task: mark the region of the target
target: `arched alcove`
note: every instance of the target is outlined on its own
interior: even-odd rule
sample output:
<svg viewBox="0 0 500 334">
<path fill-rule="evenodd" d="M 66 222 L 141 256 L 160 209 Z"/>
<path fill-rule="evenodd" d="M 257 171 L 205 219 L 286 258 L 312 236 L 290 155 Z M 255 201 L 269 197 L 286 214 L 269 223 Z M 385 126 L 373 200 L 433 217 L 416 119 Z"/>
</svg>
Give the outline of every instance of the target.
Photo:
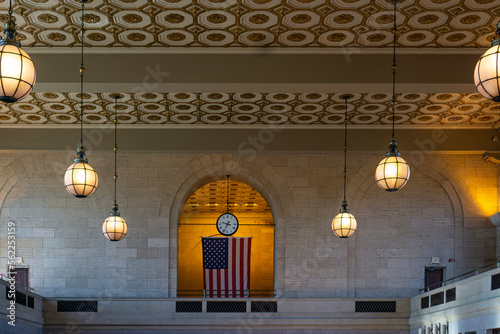
<svg viewBox="0 0 500 334">
<path fill-rule="evenodd" d="M 412 174 L 407 185 L 397 193 L 387 193 L 377 187 L 374 181 L 374 171 L 381 158 L 375 157 L 356 172 L 356 178 L 351 178 L 346 188 L 352 212 L 358 220 L 358 230 L 350 240 L 348 256 L 351 264 L 348 269 L 350 280 L 350 296 L 363 297 L 365 292 L 369 295 L 385 294 L 383 286 L 374 285 L 372 281 L 360 279 L 360 276 L 370 277 L 375 273 L 386 279 L 391 286 L 391 297 L 408 297 L 423 287 L 424 267 L 429 264 L 430 256 L 439 256 L 444 259 L 448 278 L 478 267 L 482 256 L 468 259 L 472 266 L 468 269 L 465 262 L 465 246 L 468 240 L 477 241 L 463 233 L 467 219 L 473 222 L 484 220 L 476 218 L 473 205 L 474 201 L 461 175 L 445 162 L 443 158 L 416 152 L 423 155 L 422 160 L 416 163 L 410 158 Z M 367 245 L 380 249 L 381 255 L 369 264 L 366 258 L 372 256 L 373 250 L 362 249 Z M 388 270 L 370 267 L 372 265 L 383 265 L 403 273 L 394 274 Z M 390 219 L 398 216 L 399 225 L 387 226 Z M 386 234 L 376 237 L 376 230 L 385 230 Z M 386 244 L 378 247 L 381 240 L 387 240 Z M 412 249 L 411 256 L 407 253 L 410 245 Z M 413 278 L 407 278 L 410 272 Z"/>
<path fill-rule="evenodd" d="M 350 256 L 355 259 L 354 274 L 354 283 L 355 297 L 367 298 L 375 296 L 382 298 L 407 298 L 417 294 L 419 289 L 424 287 L 425 267 L 430 265 L 430 258 L 435 257 L 441 258 L 445 277 L 450 278 L 456 276 L 454 262 L 448 263 L 448 259 L 456 259 L 458 255 L 455 226 L 455 217 L 453 203 L 447 192 L 438 182 L 424 174 L 415 171 L 412 175 L 412 180 L 404 188 L 399 190 L 397 195 L 382 190 L 373 182 L 364 193 L 359 203 L 357 218 L 360 227 L 355 234 L 355 253 Z"/>
<path fill-rule="evenodd" d="M 197 156 L 187 163 L 172 177 L 170 182 L 165 189 L 160 209 L 160 216 L 168 215 L 170 223 L 169 228 L 170 251 L 169 256 L 169 297 L 177 297 L 178 263 L 178 223 L 184 205 L 190 196 L 199 188 L 209 182 L 224 179 L 224 175 L 230 174 L 232 180 L 237 180 L 252 186 L 265 198 L 271 209 L 275 226 L 275 252 L 274 256 L 275 266 L 274 276 L 276 295 L 282 295 L 285 284 L 285 266 L 284 262 L 286 225 L 286 212 L 292 216 L 295 208 L 293 196 L 284 178 L 272 167 L 263 160 L 256 157 L 249 158 L 244 156 L 234 155 L 211 154 Z"/>
<path fill-rule="evenodd" d="M 184 205 L 178 224 L 178 258 L 177 297 L 203 297 L 203 258 L 201 238 L 213 236 L 222 237 L 218 232 L 216 226 L 216 220 L 226 210 L 227 180 L 217 180 L 205 184 L 192 193 Z M 229 211 L 239 219 L 239 227 L 233 237 L 252 237 L 252 245 L 250 267 L 250 297 L 262 297 L 273 296 L 274 290 L 274 222 L 271 210 L 266 200 L 256 189 L 242 182 L 229 180 Z"/>
</svg>

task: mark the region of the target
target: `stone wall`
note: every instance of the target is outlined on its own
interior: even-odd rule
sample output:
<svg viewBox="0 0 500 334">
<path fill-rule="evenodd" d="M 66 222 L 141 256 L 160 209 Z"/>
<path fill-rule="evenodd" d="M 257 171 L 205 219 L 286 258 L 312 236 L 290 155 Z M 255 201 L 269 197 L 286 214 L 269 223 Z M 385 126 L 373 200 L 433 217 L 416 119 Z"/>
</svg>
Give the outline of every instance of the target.
<svg viewBox="0 0 500 334">
<path fill-rule="evenodd" d="M 409 183 L 397 193 L 386 193 L 374 185 L 373 174 L 376 165 L 384 156 L 372 154 L 349 154 L 347 198 L 352 212 L 358 219 L 358 230 L 350 239 L 338 239 L 332 235 L 330 225 L 341 205 L 343 154 L 279 154 L 267 155 L 123 153 L 119 156 L 118 205 L 130 228 L 127 237 L 118 243 L 109 242 L 102 236 L 101 226 L 112 205 L 113 153 L 89 153 L 89 162 L 98 171 L 100 178 L 99 190 L 88 199 L 77 199 L 68 194 L 62 184 L 63 171 L 71 163 L 66 152 L 2 153 L 0 164 L 1 235 L 5 237 L 7 221 L 16 222 L 17 252 L 31 268 L 30 282 L 38 294 L 48 297 L 175 297 L 177 286 L 177 243 L 178 223 L 184 203 L 193 192 L 204 184 L 231 174 L 233 179 L 249 184 L 262 194 L 271 207 L 275 224 L 275 286 L 278 296 L 306 298 L 325 297 L 369 297 L 404 298 L 412 296 L 423 286 L 424 268 L 433 256 L 441 257 L 448 277 L 485 265 L 486 260 L 495 258 L 496 232 L 488 217 L 497 211 L 498 167 L 483 160 L 481 155 L 426 155 L 424 162 L 413 166 Z M 6 268 L 6 238 L 1 240 L 1 268 Z"/>
</svg>

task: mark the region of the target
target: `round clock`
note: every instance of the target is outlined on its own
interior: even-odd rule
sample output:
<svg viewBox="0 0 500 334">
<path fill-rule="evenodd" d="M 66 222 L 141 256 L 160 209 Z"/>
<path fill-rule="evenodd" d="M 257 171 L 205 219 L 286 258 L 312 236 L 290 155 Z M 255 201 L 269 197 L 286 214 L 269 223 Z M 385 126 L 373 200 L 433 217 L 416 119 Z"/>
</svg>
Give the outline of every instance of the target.
<svg viewBox="0 0 500 334">
<path fill-rule="evenodd" d="M 230 213 L 224 213 L 218 217 L 216 224 L 217 229 L 219 233 L 225 236 L 230 236 L 232 235 L 238 230 L 239 224 L 237 217 Z"/>
</svg>

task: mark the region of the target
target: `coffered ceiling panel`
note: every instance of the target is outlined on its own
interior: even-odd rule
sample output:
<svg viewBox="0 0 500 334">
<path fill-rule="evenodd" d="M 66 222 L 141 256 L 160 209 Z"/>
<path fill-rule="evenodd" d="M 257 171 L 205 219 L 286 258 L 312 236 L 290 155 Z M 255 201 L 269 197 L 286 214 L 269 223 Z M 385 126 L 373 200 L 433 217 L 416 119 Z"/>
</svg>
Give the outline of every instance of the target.
<svg viewBox="0 0 500 334">
<path fill-rule="evenodd" d="M 230 93 L 226 92 L 204 93 L 180 92 L 164 93 L 119 93 L 118 114 L 119 122 L 124 125 L 169 125 L 182 124 L 215 127 L 226 125 L 250 125 L 283 124 L 292 126 L 297 125 L 328 125 L 335 126 L 343 124 L 345 107 L 342 93 Z M 414 127 L 441 126 L 480 127 L 497 127 L 500 123 L 500 105 L 487 100 L 478 94 L 443 93 L 439 94 L 417 93 L 397 94 L 395 123 Z M 80 93 L 34 93 L 23 101 L 11 105 L 0 104 L 0 124 L 36 125 L 41 124 L 68 125 L 79 123 L 80 114 Z M 348 117 L 351 124 L 362 126 L 383 126 L 392 124 L 391 95 L 384 93 L 355 93 L 348 102 Z M 88 124 L 112 124 L 114 112 L 114 93 L 84 93 L 84 122 Z"/>
<path fill-rule="evenodd" d="M 385 47 L 392 43 L 392 27 L 393 21 L 392 4 L 387 0 L 239 0 L 108 0 L 90 0 L 87 4 L 84 19 L 87 29 L 85 39 L 87 45 L 113 47 L 326 47 Z M 403 0 L 399 5 L 398 23 L 399 27 L 398 43 L 400 47 L 483 47 L 488 45 L 494 33 L 494 24 L 500 14 L 500 3 L 496 0 Z M 44 47 L 78 46 L 81 21 L 81 6 L 78 0 L 22 0 L 14 2 L 14 12 L 23 46 Z M 8 0 L 3 0 L 0 5 L 4 9 L 8 8 Z M 5 12 L 0 18 L 3 22 L 8 18 Z"/>
<path fill-rule="evenodd" d="M 222 213 L 226 208 L 227 198 L 228 194 L 227 189 L 227 180 L 219 180 L 205 185 L 200 188 L 193 194 L 189 198 L 183 208 L 183 213 Z M 229 208 L 231 213 L 236 214 L 240 213 L 269 214 L 271 213 L 270 207 L 260 193 L 252 187 L 240 182 L 229 180 Z"/>
</svg>

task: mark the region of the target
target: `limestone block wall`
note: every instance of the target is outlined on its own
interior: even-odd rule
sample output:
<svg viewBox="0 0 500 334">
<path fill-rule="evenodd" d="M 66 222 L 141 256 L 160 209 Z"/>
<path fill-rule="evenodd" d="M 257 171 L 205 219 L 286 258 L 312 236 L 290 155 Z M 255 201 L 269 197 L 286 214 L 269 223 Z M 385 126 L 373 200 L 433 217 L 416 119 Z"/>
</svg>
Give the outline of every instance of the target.
<svg viewBox="0 0 500 334">
<path fill-rule="evenodd" d="M 127 237 L 118 243 L 109 242 L 102 236 L 101 226 L 112 206 L 113 158 L 112 153 L 89 152 L 89 161 L 99 173 L 100 184 L 97 192 L 87 199 L 77 199 L 68 194 L 62 184 L 62 175 L 74 155 L 62 152 L 6 152 L 0 156 L 0 191 L 1 211 L 0 268 L 6 268 L 6 226 L 9 221 L 16 222 L 17 252 L 31 268 L 30 281 L 36 292 L 45 297 L 137 297 L 168 298 L 176 296 L 178 260 L 178 224 L 184 203 L 194 191 L 210 181 L 221 179 L 228 173 L 236 180 L 249 184 L 262 194 L 271 207 L 274 223 L 274 287 L 280 297 L 316 298 L 359 297 L 408 298 L 423 286 L 424 269 L 434 255 L 442 259 L 448 277 L 482 266 L 496 255 L 496 231 L 488 219 L 497 209 L 498 167 L 484 161 L 481 155 L 460 155 L 442 154 L 426 155 L 421 163 L 413 165 L 411 179 L 406 187 L 395 193 L 387 193 L 374 186 L 373 172 L 381 157 L 375 154 L 349 154 L 347 197 L 351 211 L 358 219 L 358 230 L 350 239 L 338 239 L 331 234 L 330 221 L 338 213 L 342 197 L 343 154 L 272 154 L 264 155 L 135 153 L 122 153 L 119 158 L 118 205 L 130 228 Z"/>
</svg>

